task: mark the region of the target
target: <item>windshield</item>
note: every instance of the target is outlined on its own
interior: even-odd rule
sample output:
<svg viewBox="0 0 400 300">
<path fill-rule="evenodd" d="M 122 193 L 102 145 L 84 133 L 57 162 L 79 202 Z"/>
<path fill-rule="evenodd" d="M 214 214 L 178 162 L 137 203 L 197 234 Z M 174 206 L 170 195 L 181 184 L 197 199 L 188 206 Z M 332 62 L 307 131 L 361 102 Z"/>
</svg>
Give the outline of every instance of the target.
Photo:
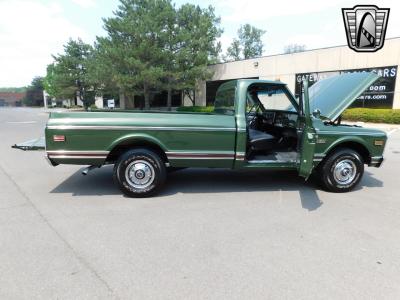
<svg viewBox="0 0 400 300">
<path fill-rule="evenodd" d="M 234 115 L 235 111 L 235 97 L 236 87 L 228 87 L 230 88 L 221 89 L 217 92 L 215 101 L 214 106 L 214 112 L 220 114 Z"/>
<path fill-rule="evenodd" d="M 296 111 L 291 99 L 290 95 L 287 90 L 285 86 L 280 85 L 262 84 L 255 85 L 251 85 L 248 90 L 247 97 L 247 108 L 256 107 L 257 110 L 260 109 L 263 111 L 267 110 L 290 111 Z"/>
<path fill-rule="evenodd" d="M 258 92 L 258 97 L 263 106 L 267 110 L 271 110 L 292 111 L 296 111 L 293 105 L 289 99 L 286 89 L 280 86 L 268 86 L 267 89 Z"/>
</svg>

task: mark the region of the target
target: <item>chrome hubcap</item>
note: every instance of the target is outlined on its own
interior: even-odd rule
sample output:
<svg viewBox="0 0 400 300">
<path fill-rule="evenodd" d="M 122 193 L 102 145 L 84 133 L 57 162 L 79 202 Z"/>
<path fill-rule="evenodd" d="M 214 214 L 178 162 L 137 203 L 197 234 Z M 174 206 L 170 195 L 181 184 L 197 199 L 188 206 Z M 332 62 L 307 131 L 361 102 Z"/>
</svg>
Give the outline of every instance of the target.
<svg viewBox="0 0 400 300">
<path fill-rule="evenodd" d="M 334 173 L 333 174 L 336 181 L 337 182 L 343 185 L 345 185 L 349 184 L 353 181 L 356 176 L 356 170 L 357 170 L 356 166 L 354 162 L 348 159 L 344 159 L 344 160 L 338 162 L 335 167 L 334 169 Z"/>
<path fill-rule="evenodd" d="M 146 188 L 152 184 L 154 180 L 154 173 L 155 175 L 154 169 L 151 164 L 146 161 L 142 160 L 138 160 L 129 164 L 126 170 L 125 175 L 126 179 L 131 186 L 138 189 L 142 189 Z"/>
</svg>

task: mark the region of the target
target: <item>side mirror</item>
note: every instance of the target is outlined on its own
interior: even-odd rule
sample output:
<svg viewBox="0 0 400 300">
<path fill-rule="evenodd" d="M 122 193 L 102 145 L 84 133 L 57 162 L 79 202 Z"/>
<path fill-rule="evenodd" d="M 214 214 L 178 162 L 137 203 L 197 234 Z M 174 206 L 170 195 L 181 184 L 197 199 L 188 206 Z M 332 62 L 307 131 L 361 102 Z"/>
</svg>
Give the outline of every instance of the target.
<svg viewBox="0 0 400 300">
<path fill-rule="evenodd" d="M 321 112 L 319 109 L 315 109 L 312 113 L 312 115 L 316 118 L 320 118 Z"/>
</svg>

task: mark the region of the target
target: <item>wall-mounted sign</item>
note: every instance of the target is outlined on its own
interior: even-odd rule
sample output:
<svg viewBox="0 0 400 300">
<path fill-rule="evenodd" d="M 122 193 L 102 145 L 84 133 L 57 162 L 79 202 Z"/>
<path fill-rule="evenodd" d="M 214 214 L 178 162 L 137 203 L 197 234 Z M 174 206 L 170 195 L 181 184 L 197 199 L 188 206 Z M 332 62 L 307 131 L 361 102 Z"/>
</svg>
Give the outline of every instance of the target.
<svg viewBox="0 0 400 300">
<path fill-rule="evenodd" d="M 115 100 L 113 99 L 109 99 L 108 98 L 107 103 L 108 108 L 115 108 Z"/>
<path fill-rule="evenodd" d="M 301 81 L 307 79 L 309 82 L 309 86 L 320 80 L 339 74 L 357 72 L 374 72 L 381 76 L 374 84 L 370 86 L 357 98 L 352 107 L 392 108 L 395 89 L 395 85 L 397 73 L 397 66 L 389 66 L 385 67 L 381 67 L 358 69 L 344 70 L 323 72 L 303 73 L 296 74 L 295 95 L 298 96 L 300 92 Z"/>
</svg>

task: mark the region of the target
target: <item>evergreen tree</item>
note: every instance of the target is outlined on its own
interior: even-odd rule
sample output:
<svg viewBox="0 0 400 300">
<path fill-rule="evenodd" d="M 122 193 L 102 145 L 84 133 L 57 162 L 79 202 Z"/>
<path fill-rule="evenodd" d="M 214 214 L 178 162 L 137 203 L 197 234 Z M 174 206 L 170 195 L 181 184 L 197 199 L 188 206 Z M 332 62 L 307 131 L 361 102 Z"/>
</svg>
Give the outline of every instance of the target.
<svg viewBox="0 0 400 300">
<path fill-rule="evenodd" d="M 77 95 L 86 103 L 88 98 L 94 98 L 95 93 L 110 94 L 119 94 L 120 105 L 123 109 L 128 96 L 133 100 L 135 95 L 140 95 L 144 97 L 144 105 L 146 109 L 150 108 L 150 93 L 164 90 L 168 92 L 167 105 L 171 108 L 172 100 L 172 94 L 174 90 L 182 90 L 187 91 L 195 89 L 197 81 L 210 78 L 211 74 L 208 65 L 217 61 L 221 46 L 217 41 L 223 31 L 219 27 L 220 19 L 215 16 L 214 8 L 210 7 L 203 9 L 193 4 L 185 4 L 178 8 L 173 5 L 170 0 L 120 0 L 120 4 L 112 17 L 103 20 L 106 36 L 97 38 L 94 47 L 84 44 L 81 40 L 75 41 L 70 40 L 65 47 L 65 53 L 54 57 L 55 62 L 49 66 L 45 82 L 46 89 L 51 96 L 67 98 Z"/>
<path fill-rule="evenodd" d="M 59 55 L 53 56 L 55 62 L 47 67 L 47 74 L 44 83 L 46 90 L 52 97 L 72 99 L 80 99 L 86 108 L 91 104 L 94 103 L 95 89 L 93 85 L 88 78 L 88 65 L 92 55 L 93 49 L 91 45 L 85 43 L 79 39 L 76 41 L 71 39 L 64 47 L 64 53 Z"/>
<path fill-rule="evenodd" d="M 180 71 L 180 80 L 177 86 L 178 89 L 188 92 L 194 90 L 198 81 L 206 80 L 212 77 L 212 73 L 208 65 L 218 62 L 218 56 L 221 50 L 221 44 L 216 40 L 221 36 L 222 32 L 220 28 L 220 18 L 216 17 L 214 8 L 211 6 L 205 9 L 189 4 L 185 4 L 178 10 L 178 27 L 181 28 L 181 46 L 180 50 L 177 54 L 177 60 Z"/>
<path fill-rule="evenodd" d="M 107 37 L 97 39 L 97 46 L 99 50 L 102 64 L 106 65 L 112 82 L 124 93 L 144 95 L 146 109 L 150 108 L 150 99 L 149 95 L 151 90 L 164 90 L 168 91 L 167 106 L 171 107 L 173 90 L 194 89 L 197 80 L 209 78 L 210 74 L 207 68 L 208 64 L 215 62 L 221 47 L 216 41 L 222 31 L 218 28 L 220 20 L 216 17 L 212 6 L 202 10 L 199 6 L 186 4 L 176 9 L 169 0 L 122 0 L 114 17 L 104 20 Z"/>
<path fill-rule="evenodd" d="M 123 94 L 128 91 L 139 94 L 144 96 L 146 109 L 150 108 L 150 93 L 151 89 L 158 88 L 162 80 L 165 76 L 165 70 L 163 64 L 165 58 L 163 53 L 164 47 L 164 36 L 167 29 L 167 23 L 168 13 L 171 9 L 172 5 L 169 0 L 122 0 L 114 14 L 116 16 L 104 20 L 104 27 L 107 33 L 107 37 L 99 38 L 97 42 L 103 53 L 103 59 L 111 62 L 113 79 Z"/>
<path fill-rule="evenodd" d="M 23 104 L 29 106 L 40 106 L 44 104 L 43 91 L 43 78 L 41 77 L 35 77 L 27 88 L 25 97 L 22 100 Z"/>
</svg>

